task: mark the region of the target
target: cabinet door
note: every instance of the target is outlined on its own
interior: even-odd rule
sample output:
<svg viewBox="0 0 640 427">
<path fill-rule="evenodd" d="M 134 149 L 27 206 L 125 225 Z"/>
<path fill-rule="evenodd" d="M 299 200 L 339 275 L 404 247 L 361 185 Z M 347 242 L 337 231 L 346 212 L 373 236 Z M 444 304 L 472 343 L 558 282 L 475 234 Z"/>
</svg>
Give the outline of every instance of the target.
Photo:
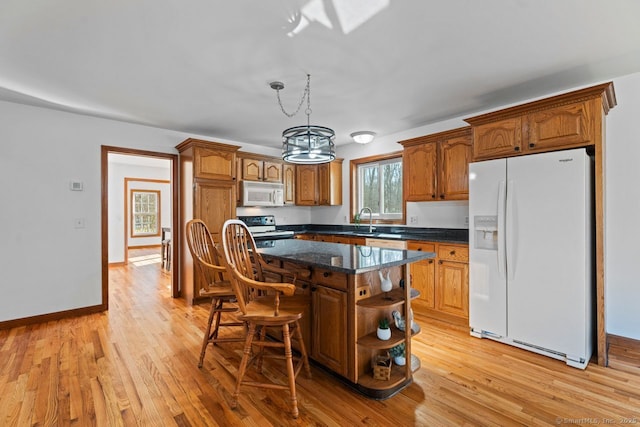
<svg viewBox="0 0 640 427">
<path fill-rule="evenodd" d="M 296 165 L 296 205 L 305 205 L 310 206 L 317 205 L 318 196 L 317 192 L 318 170 L 317 165 Z"/>
<path fill-rule="evenodd" d="M 421 305 L 433 309 L 435 306 L 435 259 L 427 259 L 410 264 L 411 283 L 411 287 L 419 291 L 420 295 L 417 299 Z M 413 242 L 407 242 L 407 249 L 428 252 L 435 252 L 435 245 L 431 243 Z"/>
<path fill-rule="evenodd" d="M 278 162 L 270 161 L 263 161 L 263 171 L 262 180 L 269 182 L 274 182 L 283 183 L 283 178 L 282 173 L 283 167 L 282 163 Z"/>
<path fill-rule="evenodd" d="M 211 233 L 214 242 L 219 243 L 221 240 L 221 230 L 222 226 L 226 220 L 236 217 L 235 192 L 235 184 L 222 182 L 196 182 L 194 190 L 194 196 L 193 217 L 200 219 L 205 222 Z"/>
<path fill-rule="evenodd" d="M 314 359 L 344 377 L 347 373 L 347 351 L 346 318 L 346 292 L 340 291 L 322 286 L 312 285 L 313 341 L 311 354 Z"/>
<path fill-rule="evenodd" d="M 221 150 L 213 148 L 194 147 L 194 176 L 198 178 L 220 180 L 235 180 L 236 157 L 235 152 Z"/>
<path fill-rule="evenodd" d="M 284 164 L 283 167 L 284 194 L 284 204 L 295 204 L 296 200 L 295 199 L 296 178 L 295 165 L 289 164 Z"/>
<path fill-rule="evenodd" d="M 318 205 L 328 205 L 333 206 L 342 204 L 342 164 L 341 160 L 335 160 L 332 162 L 318 165 Z"/>
<path fill-rule="evenodd" d="M 527 149 L 531 152 L 540 151 L 547 151 L 553 149 L 566 148 L 585 145 L 592 139 L 592 132 L 593 120 L 589 101 L 576 104 L 571 104 L 531 114 L 527 116 L 529 137 Z"/>
<path fill-rule="evenodd" d="M 438 260 L 438 279 L 436 285 L 436 309 L 442 312 L 461 317 L 468 318 L 468 264 L 466 263 L 443 260 Z"/>
<path fill-rule="evenodd" d="M 258 181 L 262 181 L 263 179 L 262 173 L 263 169 L 263 161 L 254 159 L 246 158 L 242 158 L 242 180 Z"/>
<path fill-rule="evenodd" d="M 439 174 L 438 178 L 439 198 L 442 200 L 468 200 L 468 165 L 471 159 L 472 144 L 471 137 L 464 137 L 451 138 L 440 143 L 439 156 Z"/>
<path fill-rule="evenodd" d="M 515 117 L 491 123 L 480 125 L 473 128 L 473 159 L 475 160 L 504 157 L 513 155 L 521 151 L 522 147 L 522 121 L 521 117 Z"/>
<path fill-rule="evenodd" d="M 437 143 L 429 143 L 414 146 L 406 147 L 403 153 L 403 169 L 404 197 L 406 201 L 429 201 L 436 200 L 437 168 Z"/>
</svg>

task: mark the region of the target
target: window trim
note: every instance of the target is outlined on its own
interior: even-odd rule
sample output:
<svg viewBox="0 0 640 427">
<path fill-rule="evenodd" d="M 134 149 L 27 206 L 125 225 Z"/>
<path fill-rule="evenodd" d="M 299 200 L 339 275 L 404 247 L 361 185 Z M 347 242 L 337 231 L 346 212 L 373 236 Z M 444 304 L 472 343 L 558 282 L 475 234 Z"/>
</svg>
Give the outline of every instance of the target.
<svg viewBox="0 0 640 427">
<path fill-rule="evenodd" d="M 386 161 L 396 159 L 403 163 L 403 150 L 393 152 L 350 160 L 350 208 L 349 223 L 354 223 L 353 219 L 357 212 L 355 212 L 358 202 L 358 182 L 357 175 L 358 167 L 363 164 L 369 163 Z M 404 224 L 406 215 L 406 206 L 404 198 L 404 187 L 403 190 L 402 212 L 399 219 L 373 219 L 373 223 L 380 224 Z M 403 188 L 404 186 L 404 178 L 403 180 Z"/>
<path fill-rule="evenodd" d="M 161 235 L 161 190 L 137 189 L 130 189 L 130 238 L 140 238 L 157 237 Z M 151 193 L 156 195 L 156 225 L 157 225 L 155 233 L 135 234 L 135 197 L 136 193 Z"/>
</svg>

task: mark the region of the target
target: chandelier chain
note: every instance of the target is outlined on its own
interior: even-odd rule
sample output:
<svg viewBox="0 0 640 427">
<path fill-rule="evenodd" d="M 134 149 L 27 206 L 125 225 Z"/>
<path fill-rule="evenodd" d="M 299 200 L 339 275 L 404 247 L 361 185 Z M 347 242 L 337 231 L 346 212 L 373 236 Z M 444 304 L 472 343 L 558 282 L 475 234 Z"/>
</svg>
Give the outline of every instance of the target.
<svg viewBox="0 0 640 427">
<path fill-rule="evenodd" d="M 307 74 L 307 83 L 301 99 L 296 109 L 293 113 L 288 113 L 284 108 L 280 96 L 280 89 L 276 89 L 278 102 L 281 110 L 287 117 L 292 118 L 300 111 L 301 107 L 304 102 L 305 98 L 307 99 L 307 108 L 305 112 L 308 117 L 311 113 L 310 102 L 310 74 Z"/>
</svg>

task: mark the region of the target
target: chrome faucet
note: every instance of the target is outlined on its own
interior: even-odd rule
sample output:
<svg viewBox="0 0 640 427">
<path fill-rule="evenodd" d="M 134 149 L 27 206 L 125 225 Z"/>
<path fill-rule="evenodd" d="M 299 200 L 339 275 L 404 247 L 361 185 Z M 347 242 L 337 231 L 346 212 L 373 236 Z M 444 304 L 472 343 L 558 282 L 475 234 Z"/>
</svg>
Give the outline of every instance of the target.
<svg viewBox="0 0 640 427">
<path fill-rule="evenodd" d="M 367 207 L 363 207 L 359 213 L 360 218 L 362 214 L 366 209 L 369 213 L 369 233 L 372 233 L 374 229 L 372 225 L 372 212 L 371 208 Z"/>
</svg>

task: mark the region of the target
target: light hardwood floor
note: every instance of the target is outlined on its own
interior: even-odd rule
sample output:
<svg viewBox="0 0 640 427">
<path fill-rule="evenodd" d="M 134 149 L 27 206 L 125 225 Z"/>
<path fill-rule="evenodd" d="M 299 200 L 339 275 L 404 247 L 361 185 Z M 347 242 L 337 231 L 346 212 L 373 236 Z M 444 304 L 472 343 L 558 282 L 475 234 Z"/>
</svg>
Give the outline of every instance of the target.
<svg viewBox="0 0 640 427">
<path fill-rule="evenodd" d="M 590 364 L 585 371 L 567 367 L 564 363 L 497 343 L 470 337 L 466 332 L 417 316 L 423 332 L 415 338 L 413 348 L 422 361 L 422 368 L 415 374 L 414 383 L 401 393 L 382 402 L 362 397 L 317 367 L 312 367 L 312 380 L 301 374 L 298 380 L 299 420 L 290 419 L 286 392 L 244 388 L 237 409 L 232 411 L 228 404 L 241 354 L 241 343 L 223 344 L 208 350 L 203 369 L 197 367 L 199 349 L 208 309 L 207 305 L 190 307 L 183 300 L 170 298 L 169 275 L 161 273 L 158 261 L 148 260 L 110 269 L 110 310 L 104 313 L 0 331 L 0 426 L 67 425 L 235 426 L 302 425 L 330 426 L 365 425 L 370 426 L 527 425 L 578 425 L 640 423 L 640 376 Z M 282 369 L 269 362 L 265 367 L 264 375 L 286 379 Z"/>
</svg>

